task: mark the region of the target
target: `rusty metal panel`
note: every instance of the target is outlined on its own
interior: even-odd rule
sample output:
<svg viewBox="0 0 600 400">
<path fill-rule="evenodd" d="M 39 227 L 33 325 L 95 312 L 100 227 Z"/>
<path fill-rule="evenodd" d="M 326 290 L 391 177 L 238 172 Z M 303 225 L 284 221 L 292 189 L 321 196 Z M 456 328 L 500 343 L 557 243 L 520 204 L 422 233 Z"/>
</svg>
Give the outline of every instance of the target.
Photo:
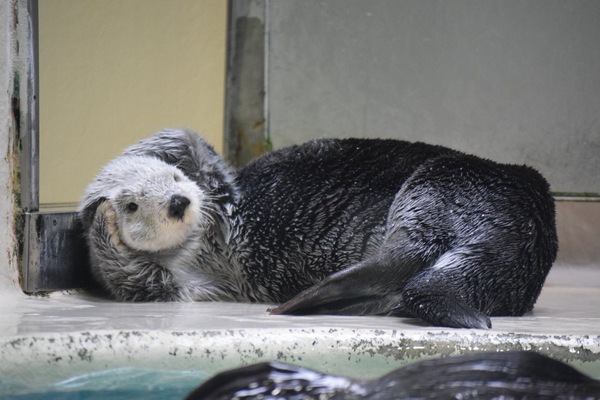
<svg viewBox="0 0 600 400">
<path fill-rule="evenodd" d="M 231 0 L 229 6 L 227 64 L 224 148 L 225 157 L 230 164 L 240 167 L 271 149 L 268 132 L 265 103 L 267 93 L 266 84 L 266 66 L 265 47 L 267 40 L 265 0 Z"/>
<path fill-rule="evenodd" d="M 27 213 L 25 217 L 25 246 L 26 252 L 24 256 L 24 290 L 29 293 L 80 288 L 89 286 L 91 281 L 89 271 L 88 254 L 81 227 L 74 212 L 66 213 Z"/>
</svg>

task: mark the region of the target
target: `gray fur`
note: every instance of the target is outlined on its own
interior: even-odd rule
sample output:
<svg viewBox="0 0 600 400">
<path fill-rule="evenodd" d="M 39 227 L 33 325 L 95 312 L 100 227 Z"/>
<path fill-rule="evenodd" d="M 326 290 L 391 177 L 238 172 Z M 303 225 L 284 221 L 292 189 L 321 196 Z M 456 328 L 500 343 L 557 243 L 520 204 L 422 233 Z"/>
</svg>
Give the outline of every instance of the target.
<svg viewBox="0 0 600 400">
<path fill-rule="evenodd" d="M 436 325 L 489 328 L 489 315 L 522 315 L 533 307 L 557 252 L 553 201 L 547 182 L 530 167 L 499 164 L 438 146 L 392 140 L 343 139 L 319 140 L 267 154 L 237 172 L 231 172 L 211 146 L 191 131 L 165 130 L 127 149 L 123 155 L 107 165 L 89 187 L 79 209 L 87 236 L 94 276 L 118 300 L 154 301 L 183 300 L 189 301 L 222 300 L 279 303 L 289 301 L 271 312 L 278 313 L 386 314 L 418 317 Z M 161 218 L 165 213 L 164 197 L 175 193 L 191 199 L 181 219 Z M 141 218 L 131 216 L 124 207 L 130 199 L 137 199 Z M 164 177 L 176 175 L 173 169 L 185 175 L 178 183 Z M 168 238 L 143 243 L 146 237 L 164 237 L 169 227 Z M 128 220 L 138 222 L 137 235 Z"/>
<path fill-rule="evenodd" d="M 170 156 L 174 154 L 167 141 L 160 145 L 160 135 L 154 136 L 126 150 L 123 155 L 108 163 L 89 186 L 78 210 L 83 224 L 90 253 L 91 269 L 96 280 L 116 299 L 126 301 L 160 301 L 241 300 L 236 294 L 236 283 L 230 280 L 237 275 L 234 271 L 226 272 L 229 266 L 224 253 L 229 232 L 229 219 L 225 216 L 231 212 L 231 200 L 237 195 L 232 191 L 222 195 L 219 191 L 223 182 L 232 181 L 224 164 L 213 170 L 214 164 L 204 165 L 198 161 L 216 156 L 213 150 L 194 134 L 178 131 L 173 133 L 178 146 L 194 157 L 177 156 L 180 168 L 165 162 L 152 149 L 169 151 Z M 182 219 L 167 217 L 168 201 L 174 195 L 182 195 L 191 201 Z M 135 213 L 128 212 L 127 205 L 133 201 L 139 206 Z M 183 147 L 186 139 L 194 140 L 189 144 L 200 144 L 199 148 Z M 198 176 L 207 177 L 203 182 L 198 182 Z M 195 149 L 202 154 L 194 154 Z"/>
</svg>

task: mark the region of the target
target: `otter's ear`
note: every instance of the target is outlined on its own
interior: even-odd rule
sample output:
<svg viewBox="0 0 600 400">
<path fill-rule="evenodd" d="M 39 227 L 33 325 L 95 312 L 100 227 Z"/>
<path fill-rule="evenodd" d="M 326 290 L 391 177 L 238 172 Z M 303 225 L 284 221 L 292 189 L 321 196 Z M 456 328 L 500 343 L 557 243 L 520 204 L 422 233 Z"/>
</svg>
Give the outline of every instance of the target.
<svg viewBox="0 0 600 400">
<path fill-rule="evenodd" d="M 99 205 L 108 199 L 104 197 L 101 197 L 97 199 L 86 204 L 79 212 L 78 216 L 82 224 L 84 231 L 87 231 L 92 224 L 96 211 Z"/>
</svg>

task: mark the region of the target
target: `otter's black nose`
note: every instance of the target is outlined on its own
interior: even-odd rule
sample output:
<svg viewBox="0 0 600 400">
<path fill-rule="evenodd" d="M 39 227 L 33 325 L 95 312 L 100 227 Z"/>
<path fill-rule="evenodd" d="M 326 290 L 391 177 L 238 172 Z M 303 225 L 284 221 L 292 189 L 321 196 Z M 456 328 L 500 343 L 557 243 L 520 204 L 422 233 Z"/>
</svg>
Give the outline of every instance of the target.
<svg viewBox="0 0 600 400">
<path fill-rule="evenodd" d="M 168 213 L 170 217 L 175 218 L 182 219 L 185 213 L 186 208 L 191 204 L 189 199 L 183 196 L 177 195 L 172 196 L 170 201 Z"/>
</svg>

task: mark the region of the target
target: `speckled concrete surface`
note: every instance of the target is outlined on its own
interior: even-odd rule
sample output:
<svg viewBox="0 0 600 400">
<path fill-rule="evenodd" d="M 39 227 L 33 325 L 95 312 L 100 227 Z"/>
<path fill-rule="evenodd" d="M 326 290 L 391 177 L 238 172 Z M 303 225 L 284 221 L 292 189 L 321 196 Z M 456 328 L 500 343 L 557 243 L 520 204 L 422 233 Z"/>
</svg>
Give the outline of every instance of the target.
<svg viewBox="0 0 600 400">
<path fill-rule="evenodd" d="M 263 360 L 280 360 L 347 375 L 376 376 L 418 358 L 488 350 L 527 349 L 539 351 L 571 363 L 600 378 L 600 287 L 594 285 L 587 287 L 557 284 L 569 280 L 568 271 L 565 276 L 554 276 L 543 292 L 533 313 L 519 318 L 492 318 L 493 329 L 488 331 L 427 327 L 414 320 L 384 317 L 338 317 L 326 316 L 292 317 L 267 315 L 267 305 L 214 303 L 164 303 L 126 304 L 103 300 L 84 294 L 54 294 L 46 299 L 21 296 L 0 299 L 0 374 L 21 381 L 50 382 L 80 373 L 120 367 L 149 367 L 161 369 L 198 369 L 211 372 Z"/>
</svg>

